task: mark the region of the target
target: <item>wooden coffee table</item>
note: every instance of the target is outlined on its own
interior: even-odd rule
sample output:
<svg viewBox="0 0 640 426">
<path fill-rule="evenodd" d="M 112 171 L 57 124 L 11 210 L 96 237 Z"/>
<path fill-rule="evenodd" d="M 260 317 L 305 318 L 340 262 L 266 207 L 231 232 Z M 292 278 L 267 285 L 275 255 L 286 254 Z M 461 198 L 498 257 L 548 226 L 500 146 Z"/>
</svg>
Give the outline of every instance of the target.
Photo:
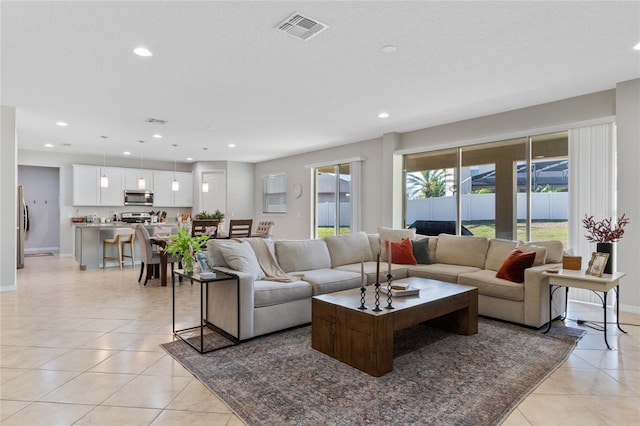
<svg viewBox="0 0 640 426">
<path fill-rule="evenodd" d="M 312 347 L 317 350 L 371 375 L 377 378 L 393 370 L 393 354 L 394 332 L 430 320 L 439 327 L 458 334 L 469 335 L 478 333 L 478 290 L 474 287 L 442 282 L 435 280 L 414 277 L 396 281 L 409 282 L 411 287 L 420 288 L 419 295 L 412 296 L 394 297 L 392 304 L 395 308 L 390 310 L 384 308 L 387 304 L 387 295 L 380 292 L 380 312 L 373 311 L 375 286 L 368 286 L 366 293 L 366 310 L 360 310 L 360 289 L 354 289 L 312 297 Z"/>
</svg>

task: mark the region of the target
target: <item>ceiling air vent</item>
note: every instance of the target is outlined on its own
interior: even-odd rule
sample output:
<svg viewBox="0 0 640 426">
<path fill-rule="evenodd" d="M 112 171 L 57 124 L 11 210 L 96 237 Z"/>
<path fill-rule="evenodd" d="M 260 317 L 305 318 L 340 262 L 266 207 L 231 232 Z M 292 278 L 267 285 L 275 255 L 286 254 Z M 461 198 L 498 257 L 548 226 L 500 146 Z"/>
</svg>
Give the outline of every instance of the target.
<svg viewBox="0 0 640 426">
<path fill-rule="evenodd" d="M 329 26 L 316 20 L 295 12 L 294 14 L 285 20 L 276 27 L 276 29 L 296 38 L 306 41 L 329 27 Z"/>
<path fill-rule="evenodd" d="M 168 123 L 168 121 L 166 120 L 162 120 L 153 118 L 149 118 L 145 120 L 145 122 L 153 124 L 163 125 Z"/>
</svg>

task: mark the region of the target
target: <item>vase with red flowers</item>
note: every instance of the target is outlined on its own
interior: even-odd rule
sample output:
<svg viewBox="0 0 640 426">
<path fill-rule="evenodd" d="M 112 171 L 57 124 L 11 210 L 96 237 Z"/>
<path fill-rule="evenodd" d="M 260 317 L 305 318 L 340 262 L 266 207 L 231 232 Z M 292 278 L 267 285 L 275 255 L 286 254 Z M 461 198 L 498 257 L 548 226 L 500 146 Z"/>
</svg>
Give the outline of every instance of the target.
<svg viewBox="0 0 640 426">
<path fill-rule="evenodd" d="M 606 218 L 599 221 L 595 221 L 593 216 L 586 216 L 582 219 L 583 227 L 589 232 L 585 236 L 589 242 L 595 242 L 597 245 L 597 251 L 601 253 L 609 253 L 609 258 L 603 272 L 610 274 L 613 272 L 613 259 L 615 254 L 614 247 L 614 243 L 620 240 L 624 234 L 624 227 L 631 221 L 624 213 L 621 217 L 617 218 L 615 222 L 612 218 Z"/>
</svg>

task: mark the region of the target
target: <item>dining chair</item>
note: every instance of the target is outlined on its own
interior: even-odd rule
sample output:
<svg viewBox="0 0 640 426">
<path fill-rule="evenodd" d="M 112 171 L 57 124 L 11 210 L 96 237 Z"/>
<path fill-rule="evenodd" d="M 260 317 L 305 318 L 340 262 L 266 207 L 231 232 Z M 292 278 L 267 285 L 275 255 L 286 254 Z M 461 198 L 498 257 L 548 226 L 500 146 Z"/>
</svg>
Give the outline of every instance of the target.
<svg viewBox="0 0 640 426">
<path fill-rule="evenodd" d="M 210 234 L 210 238 L 217 238 L 217 236 L 219 225 L 219 221 L 215 219 L 196 219 L 192 221 L 191 236 L 198 236 L 206 233 Z M 213 228 L 213 232 L 206 232 L 209 231 Z"/>
<path fill-rule="evenodd" d="M 271 238 L 272 234 L 273 227 L 275 226 L 275 222 L 273 221 L 259 221 L 255 231 L 252 235 L 254 237 Z"/>
<path fill-rule="evenodd" d="M 151 270 L 149 270 L 149 265 L 160 265 L 162 258 L 162 252 L 153 250 L 150 235 L 146 228 L 141 224 L 136 224 L 135 231 L 139 242 L 141 262 L 141 267 L 138 282 L 140 282 L 146 267 L 146 272 L 144 284 L 146 286 Z M 167 263 L 171 263 L 171 275 L 173 280 L 174 263 L 180 260 L 169 254 L 168 255 Z"/>
<path fill-rule="evenodd" d="M 132 268 L 135 268 L 134 246 L 133 245 L 135 238 L 135 231 L 131 228 L 118 228 L 115 229 L 113 238 L 103 240 L 103 255 L 102 266 L 105 270 L 107 260 L 117 260 L 121 270 L 123 269 L 124 259 L 127 258 L 131 259 L 131 264 Z M 107 256 L 108 247 L 112 247 L 115 246 L 117 251 L 117 256 Z M 126 254 L 125 247 L 127 244 L 129 247 L 129 254 Z"/>
<path fill-rule="evenodd" d="M 253 221 L 252 219 L 243 219 L 239 220 L 230 220 L 228 234 L 227 238 L 237 238 L 250 237 Z"/>
</svg>

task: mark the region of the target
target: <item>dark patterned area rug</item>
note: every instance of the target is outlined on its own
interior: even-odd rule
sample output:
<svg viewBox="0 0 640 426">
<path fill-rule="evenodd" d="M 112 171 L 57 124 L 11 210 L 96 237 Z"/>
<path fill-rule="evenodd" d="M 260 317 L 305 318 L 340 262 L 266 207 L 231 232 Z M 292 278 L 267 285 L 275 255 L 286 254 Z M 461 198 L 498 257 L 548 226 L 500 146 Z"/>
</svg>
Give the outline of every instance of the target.
<svg viewBox="0 0 640 426">
<path fill-rule="evenodd" d="M 526 396 L 567 358 L 585 331 L 554 324 L 551 336 L 516 325 L 480 318 L 478 335 L 462 336 L 448 333 L 422 324 L 395 334 L 394 370 L 380 378 L 375 378 L 310 348 L 310 325 L 258 338 L 233 347 L 202 355 L 181 341 L 160 345 L 225 402 L 237 415 L 250 425 L 475 425 L 498 425 Z"/>
</svg>

